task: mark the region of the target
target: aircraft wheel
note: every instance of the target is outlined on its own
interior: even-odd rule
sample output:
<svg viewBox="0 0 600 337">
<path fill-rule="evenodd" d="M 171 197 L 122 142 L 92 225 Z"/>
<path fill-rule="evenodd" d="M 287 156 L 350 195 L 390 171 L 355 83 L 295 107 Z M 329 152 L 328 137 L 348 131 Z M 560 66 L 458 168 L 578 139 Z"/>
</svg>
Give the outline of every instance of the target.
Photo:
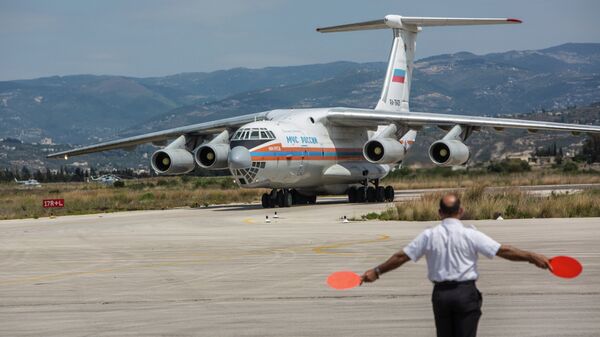
<svg viewBox="0 0 600 337">
<path fill-rule="evenodd" d="M 318 195 L 315 195 L 307 197 L 309 205 L 310 204 L 316 204 L 317 196 Z"/>
<path fill-rule="evenodd" d="M 379 202 L 384 202 L 386 199 L 385 188 L 382 186 L 378 186 L 376 189 L 376 201 Z"/>
<path fill-rule="evenodd" d="M 262 196 L 261 201 L 262 207 L 265 208 L 269 208 L 270 206 L 270 196 L 266 193 L 265 192 Z"/>
<path fill-rule="evenodd" d="M 280 207 L 284 207 L 285 205 L 285 195 L 283 190 L 278 190 L 277 192 L 276 205 Z"/>
<path fill-rule="evenodd" d="M 292 194 L 289 190 L 284 190 L 284 207 L 291 207 L 293 203 L 293 199 Z"/>
<path fill-rule="evenodd" d="M 277 197 L 278 195 L 276 190 L 272 190 L 270 194 L 269 195 L 269 208 L 273 208 L 276 206 L 277 202 Z"/>
<path fill-rule="evenodd" d="M 370 185 L 367 189 L 367 202 L 375 202 L 376 200 L 376 191 L 375 187 L 371 186 Z"/>
<path fill-rule="evenodd" d="M 366 201 L 365 192 L 365 187 L 363 186 L 361 187 L 359 187 L 356 192 L 356 202 L 358 203 L 362 203 Z"/>
<path fill-rule="evenodd" d="M 385 197 L 386 201 L 390 202 L 394 201 L 395 196 L 395 192 L 393 187 L 391 186 L 386 186 L 385 189 Z"/>
<path fill-rule="evenodd" d="M 355 203 L 356 201 L 357 188 L 353 186 L 349 188 L 347 193 L 348 195 L 348 199 L 349 203 Z"/>
</svg>

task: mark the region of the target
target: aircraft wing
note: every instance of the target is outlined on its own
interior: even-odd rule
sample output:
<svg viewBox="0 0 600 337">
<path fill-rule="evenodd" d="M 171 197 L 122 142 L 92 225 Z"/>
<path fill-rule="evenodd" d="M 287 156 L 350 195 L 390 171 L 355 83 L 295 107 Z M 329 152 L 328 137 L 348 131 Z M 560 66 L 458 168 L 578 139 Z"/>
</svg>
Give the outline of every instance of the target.
<svg viewBox="0 0 600 337">
<path fill-rule="evenodd" d="M 335 125 L 357 127 L 374 126 L 395 123 L 412 127 L 419 127 L 427 125 L 442 126 L 447 126 L 460 125 L 478 127 L 490 127 L 498 129 L 511 128 L 526 129 L 530 131 L 545 130 L 571 132 L 575 134 L 582 133 L 600 133 L 600 126 L 549 122 L 517 119 L 485 117 L 419 112 L 389 112 L 377 110 L 363 109 L 356 109 L 334 108 L 329 111 L 326 118 L 329 122 Z"/>
<path fill-rule="evenodd" d="M 115 140 L 55 153 L 48 155 L 47 158 L 67 158 L 70 156 L 74 156 L 103 151 L 117 149 L 126 149 L 150 142 L 161 142 L 170 139 L 176 138 L 182 135 L 199 136 L 209 135 L 221 132 L 226 129 L 235 128 L 253 121 L 266 117 L 266 112 L 257 113 L 196 124 L 154 132 Z"/>
</svg>

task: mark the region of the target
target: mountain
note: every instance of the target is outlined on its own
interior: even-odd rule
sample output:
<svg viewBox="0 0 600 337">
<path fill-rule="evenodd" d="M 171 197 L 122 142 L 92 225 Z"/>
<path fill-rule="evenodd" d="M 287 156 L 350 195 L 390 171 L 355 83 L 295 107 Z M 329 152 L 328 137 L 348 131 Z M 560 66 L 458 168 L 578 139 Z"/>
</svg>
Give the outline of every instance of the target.
<svg viewBox="0 0 600 337">
<path fill-rule="evenodd" d="M 8 81 L 0 82 L 0 137 L 12 137 L 27 141 L 36 142 L 45 137 L 49 137 L 58 142 L 80 144 L 100 141 L 109 137 L 114 137 L 120 131 L 126 128 L 136 128 L 143 122 L 188 104 L 202 104 L 219 100 L 242 92 L 306 82 L 310 83 L 336 77 L 355 68 L 358 64 L 347 62 L 290 67 L 275 67 L 260 69 L 251 69 L 239 68 L 208 73 L 186 73 L 163 77 L 147 78 L 137 78 L 118 76 L 96 76 L 92 75 L 58 76 L 29 80 Z"/>
<path fill-rule="evenodd" d="M 368 63 L 336 62 L 328 64 L 252 69 L 240 68 L 204 73 L 186 73 L 163 77 L 141 78 L 110 76 L 80 75 L 0 82 L 0 138 L 12 137 L 28 142 L 38 142 L 46 136 L 59 143 L 86 144 L 118 137 L 270 109 L 332 106 L 373 107 L 378 99 L 386 66 L 384 62 Z M 600 100 L 600 44 L 588 43 L 571 43 L 540 50 L 518 51 L 480 55 L 464 52 L 427 57 L 416 62 L 411 97 L 411 110 L 477 115 L 490 115 L 524 113 L 544 109 L 549 110 L 589 104 Z"/>
<path fill-rule="evenodd" d="M 441 55 L 416 61 L 411 96 L 411 110 L 474 115 L 494 115 L 527 112 L 543 109 L 559 109 L 571 106 L 584 105 L 600 100 L 600 44 L 567 44 L 537 51 L 513 51 L 483 55 L 477 55 L 465 52 Z M 145 123 L 123 133 L 130 136 L 141 131 L 153 131 L 181 125 L 277 108 L 297 108 L 343 106 L 373 108 L 379 96 L 386 67 L 386 63 L 364 63 L 358 64 L 335 77 L 295 84 L 274 86 L 236 94 L 214 102 L 199 102 L 172 110 L 165 114 L 151 118 Z"/>
</svg>

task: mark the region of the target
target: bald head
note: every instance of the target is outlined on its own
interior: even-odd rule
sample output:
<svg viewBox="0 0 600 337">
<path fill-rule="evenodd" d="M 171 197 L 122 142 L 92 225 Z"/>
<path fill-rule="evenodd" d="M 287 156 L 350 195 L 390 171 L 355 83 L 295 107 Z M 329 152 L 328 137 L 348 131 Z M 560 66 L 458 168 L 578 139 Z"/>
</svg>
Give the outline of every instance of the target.
<svg viewBox="0 0 600 337">
<path fill-rule="evenodd" d="M 442 218 L 450 217 L 454 217 L 459 218 L 462 212 L 460 202 L 460 198 L 454 193 L 449 193 L 445 195 L 440 199 L 439 208 L 439 213 Z"/>
</svg>

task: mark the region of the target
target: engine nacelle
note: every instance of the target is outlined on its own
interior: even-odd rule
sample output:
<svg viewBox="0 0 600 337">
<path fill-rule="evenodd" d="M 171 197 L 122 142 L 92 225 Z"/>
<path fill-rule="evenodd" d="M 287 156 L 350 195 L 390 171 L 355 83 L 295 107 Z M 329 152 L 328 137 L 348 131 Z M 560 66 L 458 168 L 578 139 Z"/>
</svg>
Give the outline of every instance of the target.
<svg viewBox="0 0 600 337">
<path fill-rule="evenodd" d="M 458 140 L 443 140 L 445 139 L 434 142 L 429 149 L 429 157 L 437 166 L 456 166 L 465 164 L 469 159 L 470 154 L 469 149 L 465 144 Z"/>
<path fill-rule="evenodd" d="M 367 161 L 377 164 L 392 164 L 403 160 L 406 153 L 406 149 L 398 140 L 391 138 L 376 138 L 366 142 L 363 148 L 363 154 Z"/>
<path fill-rule="evenodd" d="M 193 170 L 195 167 L 194 157 L 192 153 L 185 149 L 179 148 L 165 148 L 154 152 L 151 158 L 151 166 L 157 173 L 170 175 L 183 174 L 187 173 Z"/>
<path fill-rule="evenodd" d="M 211 143 L 199 146 L 194 152 L 194 158 L 197 164 L 201 167 L 207 169 L 223 169 L 228 167 L 228 158 L 230 150 L 230 144 L 209 144 Z"/>
</svg>

